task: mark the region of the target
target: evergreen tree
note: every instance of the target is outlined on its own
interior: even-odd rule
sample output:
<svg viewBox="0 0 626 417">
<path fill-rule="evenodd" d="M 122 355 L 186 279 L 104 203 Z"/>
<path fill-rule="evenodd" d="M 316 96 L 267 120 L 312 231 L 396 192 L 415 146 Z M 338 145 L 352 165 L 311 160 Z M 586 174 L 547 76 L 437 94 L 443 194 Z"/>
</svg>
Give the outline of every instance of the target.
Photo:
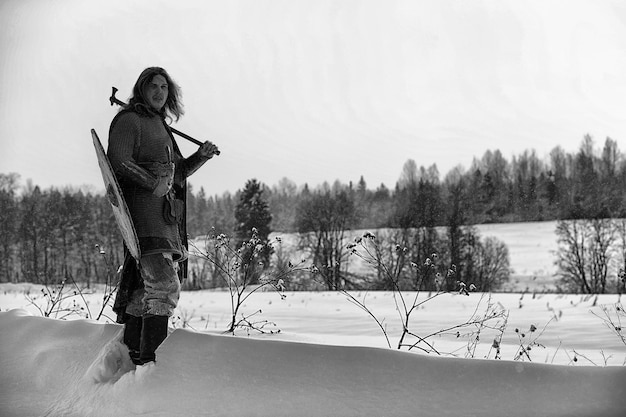
<svg viewBox="0 0 626 417">
<path fill-rule="evenodd" d="M 256 229 L 256 234 L 263 244 L 269 241 L 270 225 L 272 220 L 272 216 L 270 212 L 268 203 L 264 200 L 263 195 L 264 190 L 261 184 L 255 178 L 247 181 L 245 188 L 241 191 L 238 202 L 235 208 L 235 218 L 236 222 L 235 235 L 238 247 L 253 236 L 253 229 Z M 262 255 L 264 264 L 268 266 L 271 253 L 268 246 Z"/>
</svg>

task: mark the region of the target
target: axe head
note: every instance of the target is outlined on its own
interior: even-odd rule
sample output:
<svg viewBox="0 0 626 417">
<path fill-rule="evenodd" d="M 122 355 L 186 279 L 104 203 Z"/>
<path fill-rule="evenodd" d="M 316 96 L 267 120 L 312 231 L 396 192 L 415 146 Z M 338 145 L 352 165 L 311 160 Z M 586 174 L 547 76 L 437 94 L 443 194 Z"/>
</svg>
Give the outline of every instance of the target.
<svg viewBox="0 0 626 417">
<path fill-rule="evenodd" d="M 111 106 L 112 106 L 115 104 L 119 104 L 119 100 L 115 97 L 116 93 L 119 90 L 115 87 L 112 87 L 112 94 L 109 99 Z"/>
</svg>

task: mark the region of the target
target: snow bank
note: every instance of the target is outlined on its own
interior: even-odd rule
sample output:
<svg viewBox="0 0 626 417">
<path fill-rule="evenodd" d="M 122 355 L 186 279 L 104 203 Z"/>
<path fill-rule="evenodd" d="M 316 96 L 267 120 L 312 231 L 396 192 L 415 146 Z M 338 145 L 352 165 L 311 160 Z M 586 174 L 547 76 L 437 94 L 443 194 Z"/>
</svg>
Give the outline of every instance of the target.
<svg viewBox="0 0 626 417">
<path fill-rule="evenodd" d="M 122 326 L 83 320 L 66 321 L 30 316 L 23 309 L 0 313 L 0 416 L 205 416 L 504 416 L 620 416 L 626 413 L 626 367 L 575 367 L 515 362 L 443 358 L 376 348 L 332 346 L 214 335 L 175 329 L 157 352 L 159 363 L 134 369 L 120 340 Z"/>
</svg>

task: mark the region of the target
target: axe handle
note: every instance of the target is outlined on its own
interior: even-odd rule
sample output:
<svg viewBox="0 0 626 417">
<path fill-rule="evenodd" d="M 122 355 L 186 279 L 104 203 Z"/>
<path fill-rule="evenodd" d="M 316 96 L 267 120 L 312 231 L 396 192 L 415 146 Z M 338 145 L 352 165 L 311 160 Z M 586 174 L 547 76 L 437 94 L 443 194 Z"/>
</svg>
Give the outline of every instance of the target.
<svg viewBox="0 0 626 417">
<path fill-rule="evenodd" d="M 184 133 L 179 131 L 176 129 L 170 126 L 171 131 L 179 136 L 184 138 L 199 146 L 201 146 L 203 143 Z M 217 153 L 218 155 L 220 154 L 218 153 Z"/>
<path fill-rule="evenodd" d="M 188 135 L 170 126 L 171 131 L 181 137 L 188 140 L 200 147 L 203 143 Z M 126 103 L 123 102 L 115 97 L 115 95 L 118 90 L 116 87 L 112 87 L 112 94 L 109 100 L 111 105 L 116 104 L 120 106 L 126 106 Z M 220 155 L 219 150 L 215 155 Z"/>
</svg>

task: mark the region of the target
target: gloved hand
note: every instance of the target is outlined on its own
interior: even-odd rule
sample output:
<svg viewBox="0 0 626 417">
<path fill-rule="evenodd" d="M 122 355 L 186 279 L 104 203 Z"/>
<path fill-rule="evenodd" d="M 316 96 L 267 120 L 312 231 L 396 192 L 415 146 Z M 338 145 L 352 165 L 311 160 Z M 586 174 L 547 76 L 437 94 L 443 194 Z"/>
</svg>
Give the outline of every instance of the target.
<svg viewBox="0 0 626 417">
<path fill-rule="evenodd" d="M 220 153 L 218 147 L 211 142 L 207 141 L 202 144 L 198 150 L 198 154 L 202 157 L 206 159 L 210 159 L 211 158 L 215 155 L 219 155 Z"/>
<path fill-rule="evenodd" d="M 163 163 L 153 168 L 153 174 L 155 174 L 157 178 L 157 184 L 153 191 L 153 194 L 159 197 L 166 195 L 170 190 L 173 184 L 175 165 L 171 162 L 167 163 Z"/>
</svg>

